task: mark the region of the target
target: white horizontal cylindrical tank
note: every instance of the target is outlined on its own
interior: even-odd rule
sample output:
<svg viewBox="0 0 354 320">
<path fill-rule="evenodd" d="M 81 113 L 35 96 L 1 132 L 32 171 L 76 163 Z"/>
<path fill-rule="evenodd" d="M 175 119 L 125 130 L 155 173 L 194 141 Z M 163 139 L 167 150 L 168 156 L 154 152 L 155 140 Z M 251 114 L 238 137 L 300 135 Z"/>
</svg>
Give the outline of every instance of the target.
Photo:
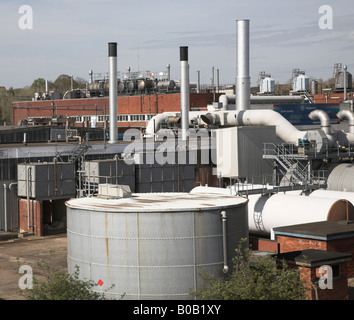
<svg viewBox="0 0 354 320">
<path fill-rule="evenodd" d="M 332 199 L 342 199 L 347 200 L 351 203 L 354 204 L 354 192 L 335 191 L 322 189 L 318 189 L 320 190 L 316 190 L 310 193 L 308 196 L 315 197 L 327 198 Z"/>
<path fill-rule="evenodd" d="M 354 217 L 354 209 L 352 204 L 348 200 L 317 197 L 311 197 L 289 194 L 278 193 L 273 195 L 253 195 L 249 196 L 249 228 L 250 232 L 258 233 L 271 234 L 273 228 L 291 225 L 330 220 L 352 220 Z"/>
<path fill-rule="evenodd" d="M 221 213 L 223 211 L 226 216 L 227 259 L 230 264 L 241 239 L 248 237 L 247 199 L 233 196 L 209 194 L 173 193 L 150 193 L 146 194 L 132 194 L 131 198 L 113 199 L 105 199 L 96 197 L 73 199 L 66 202 L 67 210 L 68 272 L 73 273 L 75 265 L 80 266 L 80 279 L 89 279 L 95 282 L 102 281 L 103 285 L 93 290 L 103 292 L 115 284 L 114 288 L 105 293 L 109 297 L 115 299 L 125 294 L 124 299 L 191 299 L 190 292 L 197 290 L 200 284 L 200 271 L 204 270 L 216 276 L 222 275 L 225 260 L 223 243 L 224 237 Z M 248 247 L 248 242 L 243 244 Z"/>
<path fill-rule="evenodd" d="M 327 181 L 327 188 L 328 190 L 339 191 L 343 191 L 354 192 L 354 164 L 350 163 L 341 163 L 334 167 L 334 169 L 329 173 Z"/>
</svg>

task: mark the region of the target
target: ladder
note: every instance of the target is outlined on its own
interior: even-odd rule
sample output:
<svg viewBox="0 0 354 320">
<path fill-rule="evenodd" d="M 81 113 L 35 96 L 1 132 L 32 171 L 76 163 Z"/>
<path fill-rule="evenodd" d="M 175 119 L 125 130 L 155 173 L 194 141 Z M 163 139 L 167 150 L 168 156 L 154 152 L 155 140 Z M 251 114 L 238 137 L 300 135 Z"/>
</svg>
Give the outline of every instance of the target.
<svg viewBox="0 0 354 320">
<path fill-rule="evenodd" d="M 92 147 L 86 144 L 83 144 L 79 143 L 73 150 L 69 157 L 69 162 L 76 162 L 77 159 L 86 155 L 88 151 L 88 150 Z"/>
<path fill-rule="evenodd" d="M 306 165 L 302 164 L 301 162 L 294 158 L 294 154 L 284 145 L 280 145 L 270 144 L 272 147 L 272 149 L 266 149 L 263 158 L 270 159 L 274 159 L 288 175 L 290 174 L 293 183 L 304 185 L 312 184 L 315 178 L 311 172 L 311 164 L 309 160 Z"/>
</svg>

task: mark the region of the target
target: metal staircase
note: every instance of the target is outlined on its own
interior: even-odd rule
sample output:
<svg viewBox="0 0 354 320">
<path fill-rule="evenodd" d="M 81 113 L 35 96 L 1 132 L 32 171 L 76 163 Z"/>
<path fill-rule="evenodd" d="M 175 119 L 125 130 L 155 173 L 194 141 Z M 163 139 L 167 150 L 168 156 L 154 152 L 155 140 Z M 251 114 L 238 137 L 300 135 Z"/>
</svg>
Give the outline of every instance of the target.
<svg viewBox="0 0 354 320">
<path fill-rule="evenodd" d="M 72 153 L 69 157 L 69 162 L 75 162 L 78 158 L 82 157 L 87 154 L 88 150 L 92 147 L 86 144 L 78 144 L 74 149 Z"/>
<path fill-rule="evenodd" d="M 304 94 L 304 95 L 308 100 L 310 104 L 315 103 L 315 101 L 313 97 L 309 92 L 305 91 Z"/>
<path fill-rule="evenodd" d="M 289 149 L 289 147 L 284 145 L 276 145 L 272 143 L 268 143 L 265 149 L 263 157 L 265 159 L 274 159 L 278 164 L 278 168 L 285 174 L 290 175 L 292 183 L 302 185 L 309 185 L 320 184 L 322 179 L 313 175 L 311 168 L 311 161 L 307 161 L 305 165 L 298 159 L 297 159 L 293 149 Z"/>
</svg>

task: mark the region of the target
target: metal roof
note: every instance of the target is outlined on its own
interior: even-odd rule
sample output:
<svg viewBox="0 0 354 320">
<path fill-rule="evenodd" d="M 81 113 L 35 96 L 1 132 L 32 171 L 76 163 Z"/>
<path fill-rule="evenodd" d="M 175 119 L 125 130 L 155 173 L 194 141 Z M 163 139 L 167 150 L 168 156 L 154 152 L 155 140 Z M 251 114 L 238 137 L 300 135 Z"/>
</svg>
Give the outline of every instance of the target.
<svg viewBox="0 0 354 320">
<path fill-rule="evenodd" d="M 99 197 L 89 197 L 72 199 L 67 201 L 66 205 L 71 208 L 75 208 L 85 210 L 103 211 L 118 212 L 157 212 L 161 211 L 165 212 L 184 211 L 200 211 L 220 209 L 231 207 L 247 205 L 248 199 L 240 197 L 234 196 L 210 194 L 171 193 L 138 193 L 136 194 L 132 194 L 130 198 L 110 199 Z"/>
<path fill-rule="evenodd" d="M 342 221 L 322 221 L 310 223 L 300 224 L 281 227 L 274 228 L 273 230 L 276 235 L 306 238 L 312 239 L 325 240 L 325 241 L 343 238 L 354 237 L 354 222 L 352 221 L 340 220 Z"/>
</svg>

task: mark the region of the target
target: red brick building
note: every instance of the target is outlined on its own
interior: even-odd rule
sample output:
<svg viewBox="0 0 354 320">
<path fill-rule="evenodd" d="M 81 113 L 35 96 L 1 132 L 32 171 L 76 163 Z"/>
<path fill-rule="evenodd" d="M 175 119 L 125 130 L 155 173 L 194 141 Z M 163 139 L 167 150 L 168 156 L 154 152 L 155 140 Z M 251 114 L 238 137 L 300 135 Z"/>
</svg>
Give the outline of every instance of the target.
<svg viewBox="0 0 354 320">
<path fill-rule="evenodd" d="M 13 124 L 16 125 L 22 120 L 27 120 L 31 118 L 47 118 L 59 116 L 72 117 L 76 117 L 76 125 L 82 125 L 83 121 L 93 122 L 93 116 L 96 120 L 96 126 L 104 126 L 104 120 L 108 120 L 109 114 L 109 97 L 98 97 L 92 98 L 62 100 L 46 100 L 15 102 L 12 105 Z M 169 94 L 157 94 L 126 96 L 119 96 L 117 100 L 118 110 L 118 128 L 129 127 L 135 127 L 144 128 L 147 121 L 151 119 L 155 114 L 166 112 L 176 112 L 180 111 L 180 93 L 171 93 Z M 205 110 L 208 104 L 213 102 L 213 93 L 190 93 L 190 106 L 191 110 Z M 216 94 L 214 99 L 218 99 L 220 94 Z"/>
<path fill-rule="evenodd" d="M 301 274 L 301 278 L 305 283 L 309 296 L 309 300 L 344 300 L 348 299 L 347 262 L 351 261 L 351 255 L 338 252 L 310 249 L 302 250 L 288 252 L 277 255 L 278 261 L 285 261 L 289 267 L 299 269 Z M 330 277 L 327 273 L 330 267 L 332 271 Z M 323 283 L 319 284 L 320 279 Z"/>
</svg>

